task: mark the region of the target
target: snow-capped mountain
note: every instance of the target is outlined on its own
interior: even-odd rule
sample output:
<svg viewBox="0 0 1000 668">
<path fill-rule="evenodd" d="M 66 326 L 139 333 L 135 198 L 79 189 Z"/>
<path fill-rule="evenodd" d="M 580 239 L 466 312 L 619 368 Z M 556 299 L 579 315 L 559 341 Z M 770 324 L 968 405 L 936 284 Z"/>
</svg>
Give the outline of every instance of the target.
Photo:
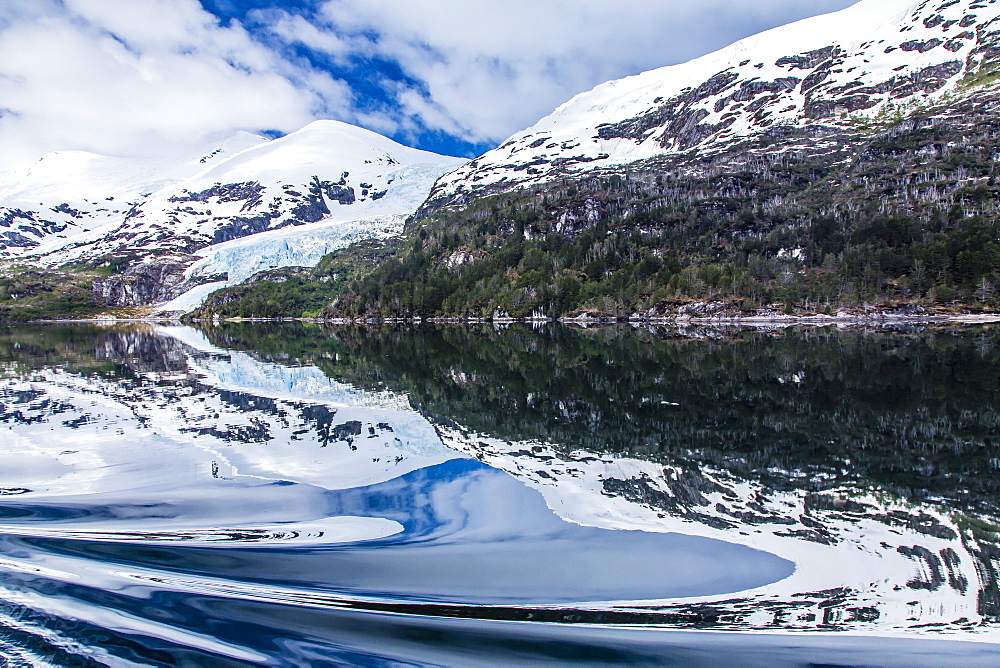
<svg viewBox="0 0 1000 668">
<path fill-rule="evenodd" d="M 778 142 L 782 151 L 816 153 L 835 149 L 843 131 L 866 119 L 891 118 L 948 95 L 960 94 L 974 84 L 989 82 L 1000 59 L 1000 6 L 993 0 L 863 0 L 848 9 L 770 30 L 688 63 L 666 67 L 602 85 L 571 100 L 532 127 L 509 138 L 502 145 L 442 178 L 431 195 L 429 209 L 470 200 L 473 196 L 666 156 L 700 158 L 736 148 L 747 149 Z"/>
<path fill-rule="evenodd" d="M 370 131 L 334 121 L 318 121 L 288 136 L 248 149 L 173 186 L 158 191 L 129 211 L 121 222 L 96 241 L 74 248 L 67 247 L 48 256 L 54 259 L 77 257 L 91 258 L 125 252 L 182 253 L 272 229 L 327 220 L 348 221 L 375 216 L 405 213 L 419 205 L 434 179 L 463 161 L 408 148 Z"/>
<path fill-rule="evenodd" d="M 241 132 L 227 140 L 176 158 L 148 160 L 107 156 L 81 151 L 58 151 L 46 154 L 35 163 L 0 176 L 0 258 L 13 258 L 57 248 L 78 239 L 98 239 L 103 232 L 123 219 L 131 209 L 153 193 L 176 184 L 247 149 L 268 142 L 264 137 Z"/>
<path fill-rule="evenodd" d="M 109 263 L 126 271 L 101 283 L 97 288 L 111 304 L 131 305 L 165 301 L 209 281 L 220 287 L 249 277 L 257 269 L 314 264 L 327 252 L 356 240 L 398 234 L 405 218 L 422 203 L 437 177 L 462 164 L 463 160 L 408 148 L 375 133 L 337 121 L 317 121 L 296 132 L 271 141 L 244 132 L 197 157 L 157 164 L 70 152 L 48 155 L 0 193 L 0 238 L 1 255 L 51 267 L 80 262 L 92 264 Z M 270 235 L 259 250 L 244 238 L 258 233 L 321 224 L 304 236 L 305 228 Z M 219 244 L 241 240 L 237 251 L 219 250 Z M 186 301 L 196 306 L 199 299 L 190 296 Z"/>
</svg>

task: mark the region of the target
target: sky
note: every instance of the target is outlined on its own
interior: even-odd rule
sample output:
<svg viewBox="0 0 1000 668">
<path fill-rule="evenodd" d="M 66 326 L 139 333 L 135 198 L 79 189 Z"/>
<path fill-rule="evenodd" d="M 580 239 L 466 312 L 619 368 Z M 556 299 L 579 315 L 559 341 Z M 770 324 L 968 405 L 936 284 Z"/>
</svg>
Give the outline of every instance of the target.
<svg viewBox="0 0 1000 668">
<path fill-rule="evenodd" d="M 478 155 L 540 119 L 573 96 L 609 80 L 692 59 L 769 28 L 850 6 L 853 0 L 406 0 L 0 0 L 0 169 L 54 150 L 85 150 L 104 154 L 146 157 L 177 154 L 205 146 L 241 130 L 279 137 L 318 119 L 335 119 L 365 127 L 417 148 L 466 157 Z"/>
</svg>

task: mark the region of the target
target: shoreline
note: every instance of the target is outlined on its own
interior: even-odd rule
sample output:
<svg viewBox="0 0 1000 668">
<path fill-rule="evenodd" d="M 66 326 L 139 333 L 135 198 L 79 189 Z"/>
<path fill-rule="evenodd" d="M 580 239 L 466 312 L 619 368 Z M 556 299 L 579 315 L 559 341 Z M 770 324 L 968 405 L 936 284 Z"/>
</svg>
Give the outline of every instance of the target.
<svg viewBox="0 0 1000 668">
<path fill-rule="evenodd" d="M 57 318 L 44 320 L 8 321 L 6 325 L 87 323 L 92 324 L 125 324 L 256 323 L 299 322 L 332 325 L 420 324 L 424 323 L 462 325 L 487 324 L 507 326 L 514 324 L 538 325 L 555 323 L 585 327 L 618 325 L 687 327 L 691 326 L 724 328 L 736 327 L 856 326 L 931 325 L 951 324 L 964 325 L 1000 324 L 1000 313 L 966 314 L 932 314 L 910 315 L 882 313 L 873 314 L 815 315 L 794 315 L 776 314 L 744 316 L 722 316 L 694 317 L 685 315 L 675 316 L 642 317 L 584 316 L 552 318 L 538 317 L 521 318 L 444 316 L 427 318 L 418 317 L 346 317 L 324 318 L 291 317 L 271 318 L 206 318 L 190 319 L 173 316 L 114 317 L 102 316 L 91 318 Z"/>
</svg>

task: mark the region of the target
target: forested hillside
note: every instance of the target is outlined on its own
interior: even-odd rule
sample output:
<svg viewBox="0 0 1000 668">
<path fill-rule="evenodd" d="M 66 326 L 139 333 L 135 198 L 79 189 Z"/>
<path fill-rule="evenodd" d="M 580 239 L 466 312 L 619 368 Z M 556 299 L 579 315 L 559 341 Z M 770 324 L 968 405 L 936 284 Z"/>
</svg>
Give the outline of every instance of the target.
<svg viewBox="0 0 1000 668">
<path fill-rule="evenodd" d="M 350 252 L 295 280 L 303 291 L 336 275 L 341 279 L 315 295 L 308 307 L 314 312 L 328 302 L 324 315 L 377 316 L 563 316 L 584 310 L 614 316 L 670 314 L 690 301 L 722 301 L 743 312 L 770 307 L 792 312 L 825 312 L 866 304 L 910 304 L 925 307 L 994 308 L 1000 283 L 1000 234 L 997 225 L 1000 92 L 985 86 L 965 95 L 871 119 L 857 117 L 833 138 L 834 150 L 785 152 L 782 146 L 802 142 L 809 130 L 792 128 L 734 146 L 730 151 L 705 158 L 692 154 L 649 160 L 477 199 L 460 207 L 442 207 L 409 221 L 404 239 L 393 243 L 385 260 L 372 266 L 351 260 Z M 275 283 L 248 287 L 254 301 L 228 301 L 219 294 L 201 313 L 228 315 L 298 315 L 285 295 L 277 299 Z M 346 266 L 355 266 L 352 281 L 343 281 Z"/>
</svg>

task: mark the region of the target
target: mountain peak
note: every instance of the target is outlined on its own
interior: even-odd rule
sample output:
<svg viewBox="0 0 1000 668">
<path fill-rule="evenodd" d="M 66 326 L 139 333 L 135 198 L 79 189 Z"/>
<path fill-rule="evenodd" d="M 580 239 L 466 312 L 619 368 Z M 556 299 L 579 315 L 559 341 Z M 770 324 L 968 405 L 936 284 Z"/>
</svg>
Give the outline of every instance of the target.
<svg viewBox="0 0 1000 668">
<path fill-rule="evenodd" d="M 991 0 L 865 0 L 847 9 L 769 30 L 687 63 L 665 67 L 601 85 L 570 100 L 544 119 L 442 179 L 432 195 L 432 206 L 467 200 L 470 193 L 501 192 L 513 187 L 664 156 L 707 155 L 729 149 L 749 139 L 802 131 L 804 149 L 821 147 L 823 135 L 842 131 L 858 120 L 917 105 L 928 104 L 1000 64 L 1000 8 Z"/>
<path fill-rule="evenodd" d="M 66 265 L 125 267 L 124 272 L 95 282 L 92 290 L 110 305 L 137 305 L 166 300 L 197 290 L 184 302 L 196 307 L 208 288 L 239 282 L 257 271 L 318 262 L 322 255 L 351 242 L 399 234 L 404 220 L 423 202 L 437 177 L 466 161 L 406 147 L 376 133 L 337 121 L 321 120 L 274 141 L 244 132 L 174 159 L 146 160 L 105 156 L 75 150 L 50 153 L 22 174 L 10 175 L 0 186 L 0 258 L 16 258 L 50 268 Z M 217 258 L 229 264 L 217 270 Z"/>
</svg>

